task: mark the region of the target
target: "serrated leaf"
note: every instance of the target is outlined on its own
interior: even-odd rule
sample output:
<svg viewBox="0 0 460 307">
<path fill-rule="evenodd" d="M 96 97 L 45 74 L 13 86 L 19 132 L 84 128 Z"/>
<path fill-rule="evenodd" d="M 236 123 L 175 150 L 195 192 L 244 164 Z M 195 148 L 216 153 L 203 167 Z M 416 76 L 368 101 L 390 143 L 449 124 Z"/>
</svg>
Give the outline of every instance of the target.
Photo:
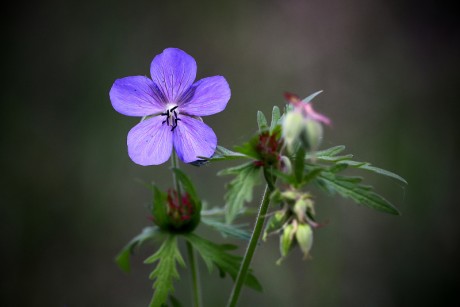
<svg viewBox="0 0 460 307">
<path fill-rule="evenodd" d="M 323 92 L 323 90 L 319 90 L 321 91 L 318 91 L 310 95 L 302 100 L 303 103 L 308 103 L 312 100 L 317 96 Z"/>
<path fill-rule="evenodd" d="M 278 106 L 274 106 L 272 112 L 272 116 L 271 120 L 270 131 L 273 131 L 280 122 L 280 116 L 281 118 L 280 110 Z"/>
<path fill-rule="evenodd" d="M 268 125 L 267 120 L 263 112 L 259 111 L 257 113 L 257 121 L 259 129 L 259 131 L 263 131 L 268 129 Z"/>
<path fill-rule="evenodd" d="M 154 294 L 150 304 L 151 307 L 158 307 L 165 303 L 166 303 L 169 294 L 174 292 L 173 283 L 174 279 L 179 279 L 179 275 L 177 269 L 177 263 L 178 263 L 185 268 L 185 263 L 181 255 L 177 245 L 177 237 L 171 234 L 163 243 L 159 250 L 154 254 L 145 260 L 144 263 L 149 264 L 154 263 L 158 261 L 158 264 L 150 275 L 150 279 L 154 280 L 153 289 L 154 287 Z"/>
<path fill-rule="evenodd" d="M 348 160 L 343 160 L 339 162 L 350 166 L 361 169 L 369 171 L 385 176 L 395 179 L 405 184 L 408 184 L 406 180 L 400 176 L 392 172 L 373 166 L 370 163 L 366 162 L 360 162 Z"/>
<path fill-rule="evenodd" d="M 335 146 L 328 149 L 323 150 L 315 152 L 315 157 L 318 159 L 324 157 L 331 157 L 335 156 L 341 152 L 345 150 L 346 147 L 343 145 L 338 145 L 340 146 Z M 312 158 L 314 156 L 308 155 L 306 156 L 306 160 L 308 160 Z"/>
<path fill-rule="evenodd" d="M 358 203 L 376 210 L 396 215 L 400 214 L 398 210 L 388 201 L 377 193 L 373 192 L 371 186 L 365 186 L 360 184 L 361 178 L 357 177 L 350 177 L 338 176 L 329 172 L 324 172 L 316 178 L 317 183 L 328 192 L 332 193 L 336 192 L 343 197 L 352 199 Z"/>
<path fill-rule="evenodd" d="M 198 252 L 207 266 L 209 271 L 212 272 L 214 266 L 218 267 L 219 271 L 223 274 L 228 273 L 234 281 L 239 270 L 242 259 L 240 256 L 230 254 L 226 251 L 234 248 L 230 245 L 218 245 L 192 233 L 184 235 L 184 236 L 193 246 Z M 256 290 L 261 291 L 262 287 L 251 271 L 249 271 L 245 281 L 245 285 Z"/>
<path fill-rule="evenodd" d="M 140 247 L 146 242 L 154 239 L 160 234 L 159 227 L 154 226 L 144 228 L 142 232 L 131 240 L 121 251 L 115 258 L 116 263 L 123 271 L 128 272 L 130 271 L 130 257 L 134 252 L 135 249 Z"/>
<path fill-rule="evenodd" d="M 200 166 L 205 164 L 208 162 L 212 162 L 225 161 L 239 159 L 246 158 L 250 158 L 250 157 L 244 154 L 237 152 L 235 152 L 221 146 L 217 146 L 215 151 L 214 153 L 210 158 L 204 157 L 199 156 L 198 158 L 203 159 L 197 161 L 201 161 L 198 165 L 191 163 L 196 166 Z"/>
<path fill-rule="evenodd" d="M 246 226 L 244 225 L 238 225 L 223 223 L 214 219 L 208 218 L 204 218 L 202 217 L 201 221 L 207 225 L 212 227 L 221 233 L 224 237 L 226 236 L 230 236 L 239 239 L 245 240 L 249 240 L 250 238 L 250 234 L 251 233 L 241 228 Z"/>
<path fill-rule="evenodd" d="M 260 181 L 259 168 L 255 167 L 252 162 L 240 166 L 237 168 L 233 168 L 229 171 L 228 169 L 224 172 L 218 174 L 236 174 L 236 176 L 227 186 L 227 191 L 225 195 L 226 205 L 226 222 L 231 223 L 238 214 L 243 210 L 245 202 L 250 202 L 252 199 L 252 193 L 253 189 Z"/>
<path fill-rule="evenodd" d="M 395 179 L 405 184 L 408 184 L 406 180 L 400 176 L 390 171 L 371 165 L 372 163 L 355 161 L 351 160 L 354 156 L 350 154 L 348 155 L 338 156 L 336 155 L 345 150 L 345 146 L 341 145 L 324 150 L 316 152 L 315 158 L 320 161 L 329 162 L 334 162 L 340 164 L 344 164 L 356 168 L 369 171 L 385 176 Z M 307 155 L 306 160 L 312 159 L 312 155 Z"/>
</svg>

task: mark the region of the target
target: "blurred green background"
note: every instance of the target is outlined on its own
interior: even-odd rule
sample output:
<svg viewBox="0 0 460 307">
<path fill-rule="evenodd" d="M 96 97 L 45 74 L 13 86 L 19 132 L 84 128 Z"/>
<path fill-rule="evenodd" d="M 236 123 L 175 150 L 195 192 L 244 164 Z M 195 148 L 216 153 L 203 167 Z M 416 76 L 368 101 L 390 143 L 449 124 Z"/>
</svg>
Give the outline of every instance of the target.
<svg viewBox="0 0 460 307">
<path fill-rule="evenodd" d="M 396 217 L 378 213 L 340 198 L 317 197 L 318 219 L 329 222 L 328 226 L 316 231 L 311 261 L 302 261 L 300 252 L 294 252 L 281 267 L 274 264 L 279 255 L 277 237 L 259 247 L 253 262 L 254 269 L 265 289 L 263 295 L 246 288 L 239 306 L 459 306 L 458 268 L 460 233 L 457 171 L 459 164 L 458 116 L 455 111 L 459 96 L 459 31 L 457 14 L 450 6 L 420 1 L 300 1 L 296 0 L 260 1 L 51 1 L 16 3 L 3 11 L 1 122 L 1 164 L 0 229 L 2 266 L 0 306 L 147 306 L 151 296 L 150 267 L 141 263 L 156 247 L 146 246 L 133 259 L 133 271 L 127 276 L 114 265 L 113 258 L 125 243 L 149 224 L 146 206 L 152 195 L 136 180 L 153 181 L 166 188 L 170 185 L 168 166 L 140 167 L 130 161 L 126 148 L 126 134 L 139 119 L 122 116 L 112 109 L 108 94 L 114 79 L 134 75 L 148 75 L 151 60 L 166 47 L 178 47 L 192 55 L 198 63 L 198 78 L 220 74 L 225 76 L 232 88 L 232 97 L 225 112 L 204 119 L 217 133 L 221 146 L 231 147 L 244 141 L 256 131 L 255 111 L 270 112 L 273 105 L 283 106 L 283 91 L 290 91 L 304 97 L 317 90 L 325 90 L 316 100 L 316 109 L 333 119 L 333 126 L 326 129 L 323 147 L 344 144 L 357 160 L 368 161 L 402 175 L 410 182 L 407 188 L 389 179 L 365 173 L 368 182 L 400 208 L 402 216 Z M 185 167 L 196 182 L 199 193 L 212 205 L 222 205 L 225 178 L 217 178 L 214 173 L 231 163 L 200 168 Z M 220 280 L 216 271 L 210 275 L 201 266 L 205 306 L 224 306 L 231 289 L 231 279 Z M 188 271 L 182 271 L 184 278 L 176 284 L 176 293 L 185 303 L 190 301 Z M 203 227 L 197 230 L 208 238 L 226 241 Z M 241 246 L 238 252 L 243 254 L 245 243 L 228 240 Z"/>
</svg>

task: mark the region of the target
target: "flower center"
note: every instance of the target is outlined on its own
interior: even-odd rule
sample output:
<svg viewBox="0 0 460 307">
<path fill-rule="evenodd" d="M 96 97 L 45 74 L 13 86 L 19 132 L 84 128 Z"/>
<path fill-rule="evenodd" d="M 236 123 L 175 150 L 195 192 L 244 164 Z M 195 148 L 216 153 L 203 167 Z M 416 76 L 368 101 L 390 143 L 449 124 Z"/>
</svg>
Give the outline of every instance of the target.
<svg viewBox="0 0 460 307">
<path fill-rule="evenodd" d="M 179 120 L 176 110 L 178 106 L 173 106 L 175 107 L 169 108 L 165 111 L 167 112 L 162 113 L 161 116 L 165 116 L 167 118 L 161 123 L 163 124 L 167 123 L 167 126 L 171 126 L 172 127 L 171 130 L 172 131 L 177 127 L 178 121 L 182 120 L 180 118 Z"/>
</svg>

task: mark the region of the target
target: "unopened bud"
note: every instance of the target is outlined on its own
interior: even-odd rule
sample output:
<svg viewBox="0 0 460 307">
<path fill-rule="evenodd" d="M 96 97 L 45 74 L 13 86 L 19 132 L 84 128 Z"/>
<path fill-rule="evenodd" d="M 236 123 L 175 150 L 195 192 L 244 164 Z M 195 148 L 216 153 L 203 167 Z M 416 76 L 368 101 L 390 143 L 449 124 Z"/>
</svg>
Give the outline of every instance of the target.
<svg viewBox="0 0 460 307">
<path fill-rule="evenodd" d="M 301 143 L 304 148 L 310 151 L 315 152 L 319 148 L 323 135 L 323 128 L 321 124 L 317 121 L 310 118 L 306 118 L 304 124 L 304 128 L 300 136 Z"/>
<path fill-rule="evenodd" d="M 313 243 L 313 233 L 311 227 L 307 224 L 299 224 L 296 231 L 295 236 L 298 244 L 302 251 L 304 255 L 305 260 L 308 256 L 310 251 Z"/>
<path fill-rule="evenodd" d="M 278 211 L 272 216 L 271 216 L 265 228 L 262 240 L 265 241 L 269 233 L 279 230 L 282 227 L 285 222 L 287 218 L 286 213 L 285 211 Z"/>
<path fill-rule="evenodd" d="M 282 172 L 286 174 L 290 174 L 292 171 L 292 166 L 291 162 L 289 158 L 285 156 L 282 156 L 280 160 L 280 168 Z"/>
<path fill-rule="evenodd" d="M 291 248 L 292 247 L 296 228 L 293 224 L 289 224 L 284 228 L 283 233 L 280 238 L 280 249 L 281 255 L 283 258 L 287 255 Z"/>
<path fill-rule="evenodd" d="M 297 144 L 299 137 L 304 129 L 304 118 L 300 112 L 291 111 L 286 114 L 282 124 L 282 132 L 285 143 L 287 146 L 289 151 L 292 152 L 294 151 L 295 144 Z"/>
<path fill-rule="evenodd" d="M 308 195 L 304 195 L 299 199 L 298 199 L 294 205 L 293 211 L 294 211 L 296 215 L 298 220 L 304 222 L 306 219 L 306 214 L 308 209 L 312 209 L 313 207 L 313 202 L 309 197 Z"/>
</svg>

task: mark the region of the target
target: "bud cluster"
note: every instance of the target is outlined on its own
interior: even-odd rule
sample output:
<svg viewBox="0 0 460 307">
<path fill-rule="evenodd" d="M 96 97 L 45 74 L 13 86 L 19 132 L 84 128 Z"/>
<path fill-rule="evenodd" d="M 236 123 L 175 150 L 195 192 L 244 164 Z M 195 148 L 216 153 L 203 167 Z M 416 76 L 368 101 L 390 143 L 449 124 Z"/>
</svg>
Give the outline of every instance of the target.
<svg viewBox="0 0 460 307">
<path fill-rule="evenodd" d="M 294 247 L 298 245 L 304 255 L 304 259 L 308 258 L 313 242 L 313 233 L 312 229 L 320 226 L 314 220 L 314 203 L 310 194 L 302 191 L 291 190 L 275 193 L 273 197 L 276 202 L 281 203 L 281 209 L 275 212 L 270 218 L 265 229 L 263 240 L 265 241 L 268 235 L 280 233 L 280 249 L 281 257 L 278 264 L 283 260 Z"/>
<path fill-rule="evenodd" d="M 282 146 L 282 142 L 279 131 L 270 132 L 268 131 L 263 131 L 258 137 L 258 141 L 256 145 L 255 144 L 255 149 L 260 159 L 260 160 L 256 161 L 257 166 L 275 166 L 277 169 L 280 159 L 281 159 L 280 152 Z"/>
</svg>

